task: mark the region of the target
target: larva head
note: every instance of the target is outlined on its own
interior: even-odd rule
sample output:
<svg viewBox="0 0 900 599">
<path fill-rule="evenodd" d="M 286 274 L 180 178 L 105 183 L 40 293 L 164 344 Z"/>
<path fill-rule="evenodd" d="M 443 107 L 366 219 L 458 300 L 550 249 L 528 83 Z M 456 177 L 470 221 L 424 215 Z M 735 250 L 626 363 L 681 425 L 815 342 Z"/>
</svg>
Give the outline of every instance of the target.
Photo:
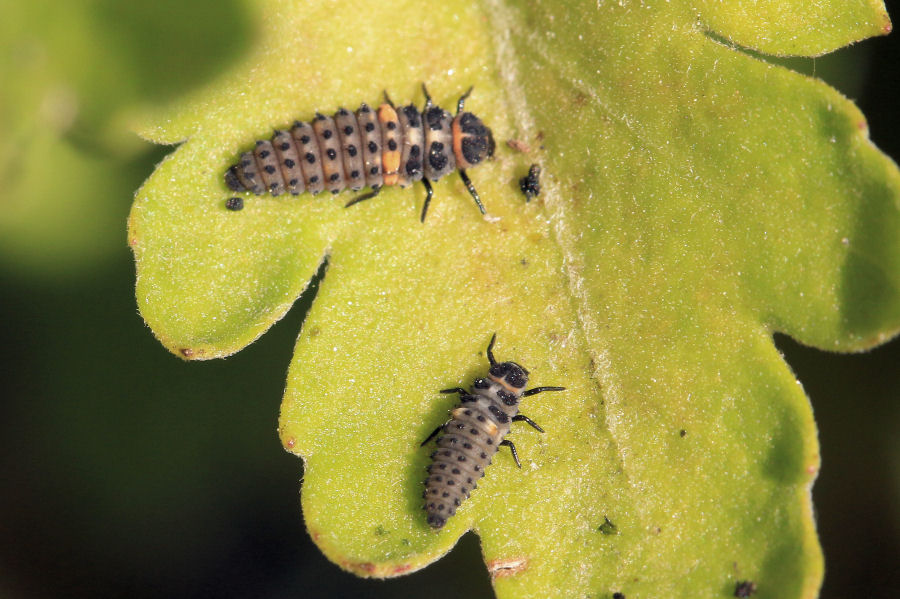
<svg viewBox="0 0 900 599">
<path fill-rule="evenodd" d="M 465 169 L 478 164 L 484 160 L 493 156 L 495 149 L 495 142 L 490 129 L 484 125 L 482 121 L 472 113 L 462 112 L 455 117 L 452 124 L 453 142 L 454 152 L 458 168 Z"/>
<path fill-rule="evenodd" d="M 529 371 L 515 362 L 503 362 L 492 365 L 489 372 L 489 378 L 493 381 L 501 385 L 515 397 L 513 403 L 517 402 L 519 397 L 527 384 Z M 505 396 L 503 402 L 512 405 Z"/>
</svg>

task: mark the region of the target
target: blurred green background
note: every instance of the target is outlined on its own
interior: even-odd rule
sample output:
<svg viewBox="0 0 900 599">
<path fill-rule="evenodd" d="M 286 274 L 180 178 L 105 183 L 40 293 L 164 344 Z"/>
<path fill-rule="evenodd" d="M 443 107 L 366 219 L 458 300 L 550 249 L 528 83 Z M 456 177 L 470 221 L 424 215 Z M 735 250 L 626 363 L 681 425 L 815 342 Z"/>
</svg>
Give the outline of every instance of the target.
<svg viewBox="0 0 900 599">
<path fill-rule="evenodd" d="M 325 560 L 306 535 L 299 508 L 300 460 L 283 452 L 274 430 L 293 344 L 316 288 L 312 287 L 285 318 L 258 341 L 229 360 L 187 364 L 166 352 L 143 323 L 135 306 L 133 261 L 125 239 L 126 219 L 134 192 L 170 149 L 151 146 L 130 133 L 129 124 L 141 109 L 165 104 L 224 72 L 253 40 L 252 20 L 238 1 L 207 0 L 122 3 L 115 0 L 0 2 L 0 39 L 0 299 L 3 358 L 0 415 L 0 597 L 420 597 L 492 596 L 475 537 L 467 534 L 449 557 L 409 577 L 383 582 L 356 579 Z M 778 336 L 776 341 L 812 399 L 819 426 L 823 467 L 813 493 L 827 566 L 822 597 L 896 597 L 900 578 L 900 341 L 861 355 L 827 355 Z M 896 89 L 900 79 L 900 35 L 868 41 L 825 58 L 786 61 L 790 67 L 824 78 L 858 103 L 868 118 L 873 141 L 896 160 L 900 157 L 900 113 Z M 900 13 L 900 0 L 887 3 L 889 12 Z"/>
</svg>

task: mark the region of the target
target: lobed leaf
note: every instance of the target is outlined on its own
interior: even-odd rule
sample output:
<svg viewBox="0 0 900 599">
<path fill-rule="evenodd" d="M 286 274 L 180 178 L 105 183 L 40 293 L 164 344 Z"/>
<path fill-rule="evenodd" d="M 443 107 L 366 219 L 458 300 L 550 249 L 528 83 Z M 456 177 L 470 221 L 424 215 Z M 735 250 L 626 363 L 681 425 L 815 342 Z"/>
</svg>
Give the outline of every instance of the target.
<svg viewBox="0 0 900 599">
<path fill-rule="evenodd" d="M 333 562 L 364 576 L 393 576 L 414 570 L 443 555 L 470 527 L 478 533 L 498 596 L 730 596 L 738 580 L 755 580 L 761 597 L 815 596 L 823 571 L 808 494 L 819 465 L 815 426 L 807 398 L 771 341 L 776 330 L 824 350 L 860 350 L 885 340 L 900 327 L 900 173 L 868 142 L 863 115 L 834 89 L 720 42 L 723 38 L 773 54 L 820 53 L 888 28 L 881 4 L 767 3 L 754 15 L 741 3 L 683 3 L 443 3 L 422 15 L 419 4 L 402 2 L 383 12 L 361 2 L 303 6 L 275 0 L 255 3 L 260 37 L 252 52 L 218 81 L 149 121 L 143 135 L 164 143 L 186 140 L 139 191 L 128 228 L 138 267 L 137 292 L 141 313 L 166 347 L 187 359 L 212 358 L 235 353 L 283 316 L 323 261 L 328 264 L 292 359 L 279 428 L 284 446 L 304 459 L 302 509 L 311 536 Z M 383 87 L 398 101 L 421 101 L 420 81 L 447 107 L 464 88 L 476 87 L 466 107 L 486 120 L 499 143 L 496 160 L 469 172 L 491 214 L 483 220 L 455 176 L 438 182 L 427 222 L 418 224 L 422 190 L 389 189 L 375 199 L 344 210 L 348 197 L 248 198 L 243 212 L 226 211 L 222 173 L 253 140 L 315 112 L 376 102 Z M 424 523 L 421 494 L 429 450 L 418 446 L 456 401 L 438 389 L 468 385 L 485 370 L 484 346 L 496 330 L 496 355 L 528 366 L 534 385 L 566 385 L 567 392 L 528 397 L 522 410 L 547 430 L 513 429 L 523 468 L 502 452 L 460 512 L 437 534 Z M 545 175 L 541 200 L 525 204 L 516 184 L 531 162 L 541 162 Z M 522 155 L 505 147 L 509 138 L 530 149 Z M 798 15 L 807 25 L 784 25 L 783 14 Z M 830 23 L 820 35 L 810 23 Z"/>
</svg>

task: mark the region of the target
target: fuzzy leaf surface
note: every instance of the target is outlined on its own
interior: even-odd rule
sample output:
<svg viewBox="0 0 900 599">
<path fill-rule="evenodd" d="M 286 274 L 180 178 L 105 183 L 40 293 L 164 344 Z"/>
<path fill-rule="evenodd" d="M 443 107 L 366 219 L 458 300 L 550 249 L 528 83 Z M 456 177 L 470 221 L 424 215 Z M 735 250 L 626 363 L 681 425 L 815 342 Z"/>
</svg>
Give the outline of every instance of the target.
<svg viewBox="0 0 900 599">
<path fill-rule="evenodd" d="M 400 3 L 383 12 L 361 2 L 303 6 L 275 1 L 256 3 L 259 38 L 253 50 L 221 80 L 149 121 L 143 134 L 161 144 L 187 140 L 160 166 L 138 194 L 128 233 L 138 264 L 137 298 L 146 321 L 167 348 L 188 359 L 220 357 L 238 351 L 282 317 L 326 257 L 329 265 L 296 344 L 278 428 L 284 446 L 304 459 L 302 507 L 310 534 L 330 560 L 363 576 L 392 576 L 418 569 L 444 554 L 468 528 L 477 531 L 499 597 L 730 596 L 737 580 L 755 580 L 760 597 L 813 597 L 821 583 L 822 561 L 813 523 L 810 488 L 820 463 L 810 403 L 771 340 L 776 330 L 824 350 L 854 351 L 880 343 L 900 328 L 900 173 L 867 139 L 864 118 L 852 104 L 829 86 L 725 45 L 722 39 L 774 54 L 817 54 L 887 30 L 882 5 L 782 2 L 754 14 L 741 3 L 443 3 L 422 16 L 419 3 Z M 473 84 L 467 106 L 494 129 L 497 159 L 469 171 L 491 215 L 483 220 L 456 176 L 439 181 L 427 222 L 417 222 L 423 191 L 390 189 L 371 201 L 344 210 L 350 196 L 247 199 L 243 212 L 227 212 L 222 174 L 241 151 L 297 118 L 378 101 L 383 88 L 398 102 L 422 104 L 420 81 L 445 108 Z M 418 446 L 457 401 L 437 390 L 468 385 L 486 371 L 485 345 L 496 330 L 498 358 L 517 360 L 532 372 L 531 385 L 565 385 L 569 390 L 526 398 L 521 409 L 548 432 L 514 427 L 511 436 L 523 461 L 522 470 L 502 451 L 473 495 L 438 534 L 426 526 L 420 499 L 430 450 Z M 533 161 L 545 172 L 540 200 L 525 204 L 516 183 Z M 791 45 L 770 31 L 784 7 L 796 18 Z M 508 138 L 524 143 L 526 154 L 506 148 Z M 812 31 L 821 22 L 831 23 L 826 35 Z"/>
</svg>

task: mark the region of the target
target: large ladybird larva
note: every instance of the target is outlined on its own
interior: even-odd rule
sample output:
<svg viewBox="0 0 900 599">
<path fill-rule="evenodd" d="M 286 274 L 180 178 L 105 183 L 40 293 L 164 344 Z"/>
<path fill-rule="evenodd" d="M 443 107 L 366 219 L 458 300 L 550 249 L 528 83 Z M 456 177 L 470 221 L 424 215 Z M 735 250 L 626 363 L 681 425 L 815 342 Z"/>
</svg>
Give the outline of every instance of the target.
<svg viewBox="0 0 900 599">
<path fill-rule="evenodd" d="M 224 178 L 228 187 L 235 192 L 249 191 L 257 195 L 268 193 L 276 197 L 286 192 L 295 195 L 308 192 L 314 195 L 326 189 L 335 194 L 347 189 L 358 191 L 367 185 L 372 190 L 349 201 L 345 207 L 376 197 L 385 186 L 405 187 L 417 181 L 423 182 L 427 191 L 420 218 L 423 223 L 433 194 L 431 183 L 456 169 L 482 214 L 486 211 L 466 171 L 493 156 L 495 145 L 491 130 L 475 115 L 462 109 L 471 89 L 458 99 L 456 116 L 435 105 L 423 83 L 426 104 L 421 112 L 412 104 L 397 108 L 385 92 L 385 102 L 373 110 L 363 103 L 356 113 L 340 108 L 333 118 L 318 113 L 310 123 L 297 121 L 289 131 L 275 130 L 271 140 L 257 140 L 254 150 L 242 153 L 240 159 L 227 170 Z"/>
</svg>

